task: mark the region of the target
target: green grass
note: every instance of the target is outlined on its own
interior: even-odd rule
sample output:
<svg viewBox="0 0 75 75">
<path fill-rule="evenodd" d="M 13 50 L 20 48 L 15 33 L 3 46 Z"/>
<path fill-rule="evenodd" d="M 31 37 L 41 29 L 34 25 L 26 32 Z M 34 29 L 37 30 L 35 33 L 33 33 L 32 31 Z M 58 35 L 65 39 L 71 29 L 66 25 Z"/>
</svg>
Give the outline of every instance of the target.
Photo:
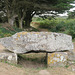
<svg viewBox="0 0 75 75">
<path fill-rule="evenodd" d="M 3 60 L 1 61 L 0 62 L 8 64 L 14 66 L 21 68 L 22 68 L 22 66 L 18 64 L 13 64 L 8 62 L 8 61 Z"/>
<path fill-rule="evenodd" d="M 38 17 L 39 18 L 32 18 L 32 22 L 36 22 L 40 23 L 43 19 Z"/>
<path fill-rule="evenodd" d="M 7 37 L 8 37 L 18 32 L 22 31 L 23 30 L 18 28 L 12 27 L 13 28 L 7 27 L 3 27 L 1 24 L 0 27 L 0 38 Z"/>
<path fill-rule="evenodd" d="M 0 38 L 7 37 L 8 37 L 18 32 L 25 31 L 30 32 L 34 31 L 37 32 L 39 30 L 37 29 L 32 27 L 28 28 L 22 29 L 15 27 L 10 26 L 5 24 L 6 25 L 1 25 L 0 23 Z"/>
<path fill-rule="evenodd" d="M 66 65 L 65 68 L 68 68 L 69 66 L 70 65 Z"/>
<path fill-rule="evenodd" d="M 75 38 L 74 37 L 73 42 L 75 42 Z"/>
</svg>

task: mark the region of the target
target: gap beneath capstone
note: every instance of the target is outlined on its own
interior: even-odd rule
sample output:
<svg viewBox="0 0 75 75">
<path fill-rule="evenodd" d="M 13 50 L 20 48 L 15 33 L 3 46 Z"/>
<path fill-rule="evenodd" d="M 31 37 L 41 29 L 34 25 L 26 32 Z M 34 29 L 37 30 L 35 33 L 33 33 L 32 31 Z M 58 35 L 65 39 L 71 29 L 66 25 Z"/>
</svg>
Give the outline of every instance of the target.
<svg viewBox="0 0 75 75">
<path fill-rule="evenodd" d="M 57 52 L 49 52 L 51 53 L 43 52 L 41 54 L 41 50 L 40 52 L 38 51 L 31 51 L 25 54 L 19 54 L 18 57 L 18 64 L 23 66 L 24 67 L 33 67 L 31 68 L 37 67 L 35 68 L 42 67 L 55 66 L 65 66 L 67 64 L 68 56 L 68 51 L 66 50 L 67 51 Z"/>
<path fill-rule="evenodd" d="M 46 67 L 46 53 L 29 53 L 25 54 L 19 54 L 18 57 L 18 64 L 22 66 L 22 67 L 29 68 L 38 68 L 42 67 L 40 68 Z"/>
</svg>

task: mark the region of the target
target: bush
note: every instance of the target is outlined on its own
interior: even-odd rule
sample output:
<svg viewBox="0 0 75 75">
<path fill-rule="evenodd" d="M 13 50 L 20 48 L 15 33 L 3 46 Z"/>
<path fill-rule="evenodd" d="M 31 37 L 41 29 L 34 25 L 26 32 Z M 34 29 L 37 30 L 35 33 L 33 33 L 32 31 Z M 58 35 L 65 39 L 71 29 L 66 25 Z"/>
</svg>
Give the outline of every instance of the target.
<svg viewBox="0 0 75 75">
<path fill-rule="evenodd" d="M 67 20 L 66 23 L 66 31 L 63 33 L 66 33 L 72 36 L 74 40 L 75 36 L 75 20 L 73 19 L 74 20 L 70 19 L 72 20 Z"/>
<path fill-rule="evenodd" d="M 61 32 L 66 30 L 66 26 L 64 21 L 59 22 L 56 26 L 56 32 L 60 32 L 59 31 Z"/>
<path fill-rule="evenodd" d="M 46 19 L 41 22 L 40 21 L 40 26 L 38 27 L 43 28 L 45 28 L 53 32 L 60 32 L 68 34 L 72 36 L 74 40 L 75 36 L 75 19 L 64 19 L 58 18 L 56 19 L 51 19 L 53 20 Z"/>
<path fill-rule="evenodd" d="M 49 20 L 50 19 L 47 19 L 43 20 L 41 23 L 40 21 L 40 26 L 38 27 L 42 28 L 51 29 L 52 30 L 56 28 L 57 21 L 56 23 L 55 19 Z"/>
</svg>

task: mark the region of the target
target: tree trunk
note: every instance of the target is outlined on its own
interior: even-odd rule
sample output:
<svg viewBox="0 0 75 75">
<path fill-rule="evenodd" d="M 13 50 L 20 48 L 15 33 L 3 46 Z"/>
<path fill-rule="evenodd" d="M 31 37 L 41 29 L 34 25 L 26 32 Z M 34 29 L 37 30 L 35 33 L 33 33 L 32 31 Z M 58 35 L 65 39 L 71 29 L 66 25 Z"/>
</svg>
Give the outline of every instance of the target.
<svg viewBox="0 0 75 75">
<path fill-rule="evenodd" d="M 19 22 L 19 28 L 23 29 L 23 20 L 22 18 Z"/>
<path fill-rule="evenodd" d="M 10 19 L 9 17 L 8 22 L 12 27 L 14 24 L 15 19 L 11 18 Z"/>
<path fill-rule="evenodd" d="M 25 19 L 24 17 L 25 23 L 25 27 L 30 27 L 30 22 L 31 24 L 32 19 L 30 11 L 27 11 L 26 14 Z"/>
<path fill-rule="evenodd" d="M 12 16 L 10 19 L 8 16 L 8 23 L 12 26 L 14 26 L 15 18 L 18 16 L 16 15 Z"/>
<path fill-rule="evenodd" d="M 26 27 L 30 27 L 30 25 L 31 21 L 28 19 L 25 20 L 25 25 Z"/>
</svg>

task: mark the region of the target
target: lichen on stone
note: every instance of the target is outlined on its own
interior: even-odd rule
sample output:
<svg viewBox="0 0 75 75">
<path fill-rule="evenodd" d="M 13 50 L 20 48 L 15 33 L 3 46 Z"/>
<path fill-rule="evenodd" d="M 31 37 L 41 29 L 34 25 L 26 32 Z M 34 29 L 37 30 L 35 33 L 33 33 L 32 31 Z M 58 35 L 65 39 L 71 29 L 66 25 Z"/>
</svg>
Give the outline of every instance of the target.
<svg viewBox="0 0 75 75">
<path fill-rule="evenodd" d="M 63 52 L 59 53 L 60 52 L 56 53 L 48 53 L 48 65 L 52 64 L 61 63 L 65 63 L 63 62 L 67 61 L 67 55 L 64 54 L 67 52 Z"/>
</svg>

